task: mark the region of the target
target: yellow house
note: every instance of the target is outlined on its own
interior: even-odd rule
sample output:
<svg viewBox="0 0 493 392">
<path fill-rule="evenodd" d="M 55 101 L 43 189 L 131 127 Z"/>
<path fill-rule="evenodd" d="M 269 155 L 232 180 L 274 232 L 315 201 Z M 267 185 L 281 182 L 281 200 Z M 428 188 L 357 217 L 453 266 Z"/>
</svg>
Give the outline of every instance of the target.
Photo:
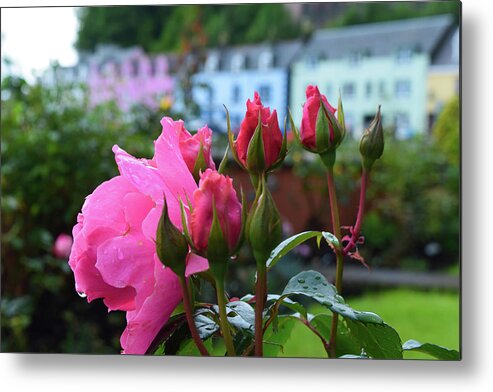
<svg viewBox="0 0 493 392">
<path fill-rule="evenodd" d="M 459 29 L 456 29 L 444 45 L 443 50 L 436 55 L 435 60 L 429 68 L 427 79 L 427 101 L 426 108 L 428 115 L 430 130 L 434 122 L 446 103 L 453 97 L 459 94 Z"/>
</svg>

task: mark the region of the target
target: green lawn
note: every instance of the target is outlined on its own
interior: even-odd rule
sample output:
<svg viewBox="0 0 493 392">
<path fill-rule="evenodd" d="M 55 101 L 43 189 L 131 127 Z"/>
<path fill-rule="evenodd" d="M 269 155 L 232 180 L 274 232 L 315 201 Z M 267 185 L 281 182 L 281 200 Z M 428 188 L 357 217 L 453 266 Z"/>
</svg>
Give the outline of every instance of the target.
<svg viewBox="0 0 493 392">
<path fill-rule="evenodd" d="M 409 339 L 414 339 L 423 343 L 427 342 L 458 350 L 459 346 L 459 293 L 443 292 L 427 292 L 408 289 L 398 289 L 366 294 L 360 297 L 347 298 L 346 302 L 356 310 L 369 311 L 376 313 L 382 317 L 386 323 L 393 327 L 399 334 L 403 342 Z M 298 323 L 292 333 L 291 338 L 285 345 L 281 356 L 292 357 L 326 357 L 325 351 L 321 345 L 320 340 L 303 325 Z M 432 358 L 424 354 L 410 352 L 405 352 L 405 358 Z M 326 311 L 321 307 L 314 305 L 309 311 L 314 314 Z"/>
</svg>

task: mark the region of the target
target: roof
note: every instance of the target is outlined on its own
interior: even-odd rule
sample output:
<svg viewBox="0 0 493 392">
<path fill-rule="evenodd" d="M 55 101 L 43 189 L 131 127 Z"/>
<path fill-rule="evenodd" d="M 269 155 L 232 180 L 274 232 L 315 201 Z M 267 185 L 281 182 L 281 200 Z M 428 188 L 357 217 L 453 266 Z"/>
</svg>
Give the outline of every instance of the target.
<svg viewBox="0 0 493 392">
<path fill-rule="evenodd" d="M 284 41 L 273 43 L 265 42 L 256 44 L 218 48 L 211 49 L 207 51 L 207 57 L 214 56 L 219 56 L 219 65 L 218 70 L 230 70 L 234 69 L 235 56 L 239 55 L 243 57 L 245 66 L 242 68 L 251 69 L 255 69 L 259 68 L 259 60 L 263 53 L 271 53 L 273 56 L 273 64 L 272 68 L 287 68 L 301 49 L 303 44 L 301 40 L 294 40 L 292 41 Z"/>
<path fill-rule="evenodd" d="M 350 53 L 361 52 L 375 56 L 384 56 L 394 53 L 400 49 L 410 49 L 432 54 L 450 28 L 453 24 L 453 15 L 440 15 L 437 16 L 358 25 L 347 27 L 318 30 L 312 36 L 305 49 L 306 55 L 333 59 L 345 57 Z"/>
</svg>

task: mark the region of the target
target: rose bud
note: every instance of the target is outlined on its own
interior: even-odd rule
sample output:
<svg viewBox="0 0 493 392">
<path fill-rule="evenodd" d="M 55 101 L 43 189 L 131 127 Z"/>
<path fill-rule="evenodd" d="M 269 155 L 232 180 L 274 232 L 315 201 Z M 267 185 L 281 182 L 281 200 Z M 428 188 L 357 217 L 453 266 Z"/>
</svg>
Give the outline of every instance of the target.
<svg viewBox="0 0 493 392">
<path fill-rule="evenodd" d="M 286 155 L 287 150 L 286 145 L 286 138 L 280 130 L 276 110 L 270 111 L 270 108 L 263 106 L 259 94 L 255 92 L 253 101 L 248 100 L 246 105 L 247 109 L 245 116 L 240 126 L 240 130 L 236 141 L 232 141 L 233 137 L 229 125 L 229 114 L 228 117 L 228 133 L 230 137 L 230 146 L 234 156 L 238 163 L 252 174 L 261 174 L 272 170 L 282 163 Z"/>
<path fill-rule="evenodd" d="M 189 249 L 186 238 L 182 232 L 174 226 L 169 217 L 166 200 L 165 199 L 160 220 L 159 221 L 156 233 L 156 252 L 163 265 L 170 267 L 173 272 L 179 276 L 184 276 L 185 274 L 186 260 Z"/>
<path fill-rule="evenodd" d="M 70 254 L 73 242 L 73 240 L 71 236 L 67 234 L 61 233 L 63 234 L 59 234 L 55 241 L 53 248 L 53 253 L 57 258 L 64 259 L 68 259 Z"/>
<path fill-rule="evenodd" d="M 342 141 L 345 133 L 344 119 L 341 100 L 339 98 L 339 103 L 337 111 L 338 119 L 334 116 L 336 109 L 330 105 L 325 95 L 321 94 L 317 86 L 309 85 L 306 90 L 306 102 L 303 108 L 303 115 L 299 135 L 300 140 L 304 148 L 312 152 L 320 154 L 324 159 L 324 154 L 335 151 Z M 293 130 L 297 133 L 295 128 L 292 123 Z"/>
<path fill-rule="evenodd" d="M 208 258 L 211 264 L 218 261 L 226 261 L 238 248 L 242 235 L 242 228 L 244 220 L 242 213 L 242 208 L 232 184 L 232 179 L 208 168 L 200 177 L 199 188 L 193 193 L 193 209 L 190 224 L 190 237 L 194 248 L 197 253 Z"/>
<path fill-rule="evenodd" d="M 208 168 L 215 169 L 215 165 L 212 156 L 211 146 L 212 144 L 212 131 L 206 125 L 198 130 L 193 136 L 184 128 L 183 126 L 179 135 L 179 147 L 184 160 L 188 168 L 193 175 L 196 181 L 198 181 L 200 171 L 204 171 Z"/>
<path fill-rule="evenodd" d="M 380 110 L 380 106 L 378 106 L 377 114 L 369 126 L 364 132 L 360 141 L 360 151 L 362 158 L 364 170 L 370 170 L 374 162 L 382 156 L 384 148 L 384 138 Z"/>
<path fill-rule="evenodd" d="M 253 207 L 249 215 L 248 228 L 248 239 L 253 251 L 254 257 L 257 263 L 265 263 L 274 248 L 281 242 L 282 234 L 282 225 L 279 212 L 264 179 L 261 183 L 261 192 L 257 202 Z"/>
</svg>

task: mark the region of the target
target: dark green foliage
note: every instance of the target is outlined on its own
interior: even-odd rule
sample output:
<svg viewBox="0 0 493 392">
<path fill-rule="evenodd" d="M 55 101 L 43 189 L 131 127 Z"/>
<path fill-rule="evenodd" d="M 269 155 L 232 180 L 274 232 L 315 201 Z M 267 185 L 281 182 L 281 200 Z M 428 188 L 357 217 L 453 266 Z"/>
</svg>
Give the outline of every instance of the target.
<svg viewBox="0 0 493 392">
<path fill-rule="evenodd" d="M 2 144 L 1 188 L 2 236 L 1 252 L 2 264 L 1 284 L 2 307 L 2 351 L 65 352 L 118 352 L 120 335 L 124 326 L 124 314 L 119 312 L 109 314 L 100 300 L 90 304 L 78 297 L 74 289 L 74 279 L 66 260 L 55 259 L 51 254 L 54 239 L 61 233 L 70 233 L 86 196 L 99 184 L 118 173 L 111 146 L 117 144 L 138 156 L 150 157 L 152 153 L 152 142 L 159 134 L 159 122 L 152 120 L 153 126 L 146 125 L 151 119 L 144 114 L 129 121 L 113 104 L 92 108 L 88 105 L 85 92 L 80 86 L 44 88 L 40 83 L 30 85 L 20 78 L 8 77 L 1 82 L 2 100 L 1 110 Z"/>
<path fill-rule="evenodd" d="M 381 266 L 396 267 L 402 266 L 409 261 L 407 267 L 439 269 L 457 263 L 459 255 L 459 139 L 457 115 L 451 119 L 450 112 L 458 114 L 456 99 L 444 111 L 431 135 L 418 135 L 408 140 L 396 140 L 391 137 L 389 129 L 384 129 L 386 146 L 382 157 L 374 164 L 370 176 L 362 232 L 366 242 L 360 247 L 360 252 L 371 267 Z M 337 192 L 343 216 L 342 225 L 353 225 L 356 216 L 361 170 L 361 161 L 356 140 L 347 138 L 338 150 L 336 163 L 334 167 Z M 320 186 L 312 180 L 324 178 L 324 165 L 318 160 L 310 161 L 300 157 L 299 146 L 293 146 L 289 156 L 296 174 L 303 178 L 306 188 L 305 192 L 324 192 L 328 198 L 323 181 Z M 436 242 L 438 254 L 426 254 L 426 246 Z M 326 216 L 330 211 L 322 211 L 319 215 Z M 415 260 L 421 260 L 418 266 Z"/>
<path fill-rule="evenodd" d="M 151 52 L 180 50 L 185 40 L 203 35 L 208 46 L 254 43 L 266 40 L 277 40 L 295 38 L 299 32 L 299 28 L 282 4 L 241 4 L 239 5 L 206 5 L 154 6 L 96 7 L 87 7 L 82 9 L 79 15 L 80 25 L 76 47 L 80 50 L 94 50 L 97 44 L 111 43 L 126 47 L 137 45 Z"/>
<path fill-rule="evenodd" d="M 457 21 L 459 20 L 460 6 L 460 1 L 444 1 L 414 2 L 397 1 L 395 2 L 371 2 L 350 4 L 342 15 L 335 19 L 328 22 L 327 27 L 339 27 L 367 23 L 372 23 L 388 21 L 400 19 L 405 19 L 430 16 L 449 13 L 453 15 Z"/>
</svg>

